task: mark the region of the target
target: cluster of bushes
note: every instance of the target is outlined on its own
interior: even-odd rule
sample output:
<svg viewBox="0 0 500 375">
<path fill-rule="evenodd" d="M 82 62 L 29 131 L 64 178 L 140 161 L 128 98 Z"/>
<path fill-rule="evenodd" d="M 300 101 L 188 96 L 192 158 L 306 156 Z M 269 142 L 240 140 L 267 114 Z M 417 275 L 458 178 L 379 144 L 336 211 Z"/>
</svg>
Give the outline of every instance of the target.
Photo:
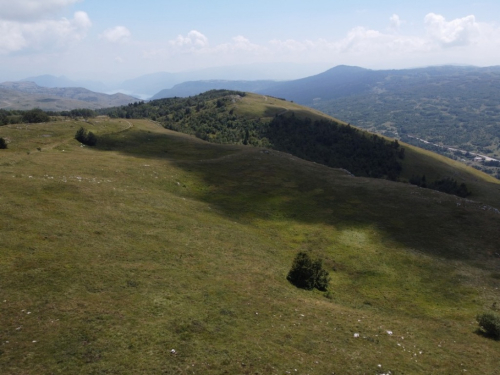
<svg viewBox="0 0 500 375">
<path fill-rule="evenodd" d="M 76 133 L 74 138 L 83 144 L 90 146 L 95 146 L 97 143 L 97 138 L 94 133 L 87 131 L 85 128 L 81 127 Z"/>
<path fill-rule="evenodd" d="M 467 187 L 465 183 L 460 184 L 455 180 L 451 178 L 447 177 L 430 183 L 427 183 L 425 175 L 419 176 L 413 176 L 410 178 L 409 183 L 418 186 L 435 190 L 465 198 L 471 194 Z"/>
<path fill-rule="evenodd" d="M 31 110 L 24 112 L 24 113 L 22 117 L 22 122 L 25 123 L 38 123 L 49 122 L 50 120 L 50 116 L 45 112 L 40 109 L 35 109 Z"/>
</svg>

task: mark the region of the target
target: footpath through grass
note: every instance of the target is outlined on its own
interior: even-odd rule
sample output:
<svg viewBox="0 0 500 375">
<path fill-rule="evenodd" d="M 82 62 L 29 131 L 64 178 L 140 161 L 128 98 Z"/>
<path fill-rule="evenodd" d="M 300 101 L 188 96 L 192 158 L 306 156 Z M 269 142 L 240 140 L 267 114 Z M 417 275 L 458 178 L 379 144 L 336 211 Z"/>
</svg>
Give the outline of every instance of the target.
<svg viewBox="0 0 500 375">
<path fill-rule="evenodd" d="M 214 145 L 163 129 L 153 122 L 98 119 L 90 123 L 66 122 L 0 128 L 0 136 L 9 139 L 9 149 L 0 151 L 0 374 L 222 374 L 368 374 L 387 373 L 496 374 L 500 366 L 499 343 L 476 334 L 475 315 L 499 303 L 500 274 L 498 253 L 500 215 L 478 203 L 400 183 L 359 178 L 277 152 L 248 147 Z M 330 299 L 322 293 L 298 290 L 285 280 L 295 254 L 302 249 L 322 257 L 332 277 Z M 83 147 L 72 138 L 82 124 L 101 139 L 97 148 Z"/>
</svg>

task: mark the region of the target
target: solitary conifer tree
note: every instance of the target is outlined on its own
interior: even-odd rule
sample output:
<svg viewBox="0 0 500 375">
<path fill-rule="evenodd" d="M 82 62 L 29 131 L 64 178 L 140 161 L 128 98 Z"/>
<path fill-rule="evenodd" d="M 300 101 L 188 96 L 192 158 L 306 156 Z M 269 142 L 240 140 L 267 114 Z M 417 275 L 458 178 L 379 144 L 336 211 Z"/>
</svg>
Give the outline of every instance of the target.
<svg viewBox="0 0 500 375">
<path fill-rule="evenodd" d="M 306 252 L 299 252 L 293 262 L 292 267 L 287 276 L 287 280 L 297 287 L 309 290 L 316 288 L 322 291 L 326 291 L 330 280 L 328 272 L 322 268 L 322 263 L 321 259 L 312 259 Z"/>
</svg>

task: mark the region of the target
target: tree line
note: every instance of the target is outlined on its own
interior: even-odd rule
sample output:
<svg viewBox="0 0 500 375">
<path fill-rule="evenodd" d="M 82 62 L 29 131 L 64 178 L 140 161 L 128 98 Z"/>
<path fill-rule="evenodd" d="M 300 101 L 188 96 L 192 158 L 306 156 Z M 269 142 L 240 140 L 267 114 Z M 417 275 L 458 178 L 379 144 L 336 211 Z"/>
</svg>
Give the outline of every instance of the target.
<svg viewBox="0 0 500 375">
<path fill-rule="evenodd" d="M 96 112 L 90 109 L 76 109 L 69 111 L 44 111 L 38 108 L 30 110 L 10 110 L 0 109 L 0 126 L 13 124 L 28 123 L 38 123 L 49 122 L 55 117 L 63 117 L 76 118 L 81 117 L 88 118 L 92 118 L 96 116 Z"/>
</svg>

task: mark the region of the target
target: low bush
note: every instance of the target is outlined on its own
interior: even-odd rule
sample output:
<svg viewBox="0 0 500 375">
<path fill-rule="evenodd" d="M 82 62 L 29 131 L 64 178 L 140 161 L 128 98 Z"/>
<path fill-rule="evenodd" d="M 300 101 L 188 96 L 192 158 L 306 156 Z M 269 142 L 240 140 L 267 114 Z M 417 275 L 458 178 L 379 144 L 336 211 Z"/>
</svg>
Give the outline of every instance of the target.
<svg viewBox="0 0 500 375">
<path fill-rule="evenodd" d="M 294 260 L 291 268 L 287 276 L 287 280 L 294 285 L 299 288 L 310 290 L 315 288 L 322 291 L 326 291 L 330 280 L 328 272 L 322 268 L 322 259 L 312 259 L 306 252 L 299 252 Z"/>
<path fill-rule="evenodd" d="M 477 321 L 480 327 L 484 334 L 495 339 L 500 339 L 500 315 L 493 313 L 484 313 L 477 316 Z"/>
<path fill-rule="evenodd" d="M 0 149 L 7 149 L 7 144 L 4 138 L 0 138 Z"/>
</svg>

